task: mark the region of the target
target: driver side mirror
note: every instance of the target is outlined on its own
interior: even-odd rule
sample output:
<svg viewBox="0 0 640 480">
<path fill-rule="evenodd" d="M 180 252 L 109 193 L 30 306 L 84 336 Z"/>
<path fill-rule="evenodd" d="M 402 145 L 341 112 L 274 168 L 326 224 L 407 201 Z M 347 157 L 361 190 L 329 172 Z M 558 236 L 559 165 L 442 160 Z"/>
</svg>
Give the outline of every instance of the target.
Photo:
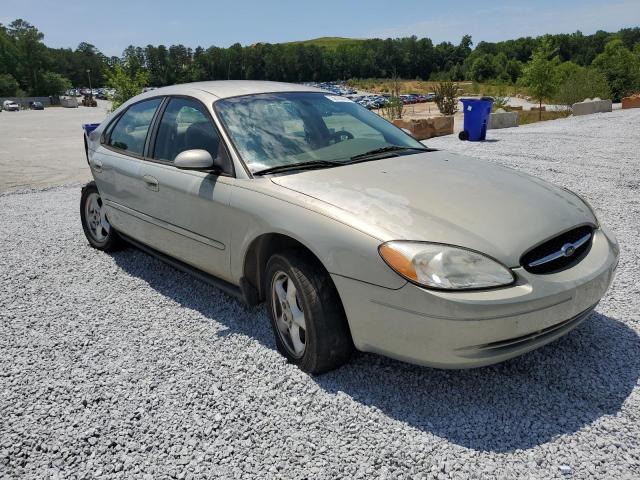
<svg viewBox="0 0 640 480">
<path fill-rule="evenodd" d="M 190 150 L 186 150 L 180 153 L 175 157 L 174 164 L 177 168 L 187 170 L 207 170 L 214 169 L 214 161 L 211 155 L 207 150 L 199 149 L 192 149 Z"/>
</svg>

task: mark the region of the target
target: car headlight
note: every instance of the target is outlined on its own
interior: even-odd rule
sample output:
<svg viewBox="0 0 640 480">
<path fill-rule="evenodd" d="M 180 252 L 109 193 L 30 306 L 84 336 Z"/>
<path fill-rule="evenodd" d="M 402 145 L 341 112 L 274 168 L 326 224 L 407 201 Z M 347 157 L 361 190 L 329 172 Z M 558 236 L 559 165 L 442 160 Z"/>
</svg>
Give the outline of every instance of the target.
<svg viewBox="0 0 640 480">
<path fill-rule="evenodd" d="M 511 284 L 516 280 L 511 270 L 496 261 L 480 253 L 462 248 L 440 244 L 414 241 L 390 241 L 381 245 L 378 249 L 383 260 L 396 272 L 411 282 L 428 288 L 448 290 L 460 290 L 483 289 L 505 286 Z"/>
</svg>

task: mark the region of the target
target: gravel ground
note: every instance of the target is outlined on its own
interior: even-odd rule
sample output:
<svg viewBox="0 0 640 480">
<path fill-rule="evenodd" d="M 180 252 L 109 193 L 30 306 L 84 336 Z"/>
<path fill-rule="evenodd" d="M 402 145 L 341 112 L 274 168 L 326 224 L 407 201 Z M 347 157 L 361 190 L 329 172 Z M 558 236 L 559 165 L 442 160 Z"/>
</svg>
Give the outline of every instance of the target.
<svg viewBox="0 0 640 480">
<path fill-rule="evenodd" d="M 276 350 L 263 308 L 247 309 L 233 299 L 131 248 L 110 256 L 87 247 L 78 219 L 79 187 L 0 195 L 0 478 L 389 478 L 571 478 L 636 479 L 640 477 L 640 283 L 640 165 L 638 161 L 640 111 L 626 111 L 597 116 L 572 118 L 489 133 L 492 141 L 480 144 L 463 143 L 452 137 L 430 140 L 427 144 L 497 161 L 556 182 L 585 195 L 618 236 L 623 253 L 614 286 L 589 320 L 563 339 L 527 355 L 496 366 L 468 371 L 443 371 L 413 366 L 371 355 L 362 355 L 340 370 L 313 379 L 285 362 Z"/>
</svg>

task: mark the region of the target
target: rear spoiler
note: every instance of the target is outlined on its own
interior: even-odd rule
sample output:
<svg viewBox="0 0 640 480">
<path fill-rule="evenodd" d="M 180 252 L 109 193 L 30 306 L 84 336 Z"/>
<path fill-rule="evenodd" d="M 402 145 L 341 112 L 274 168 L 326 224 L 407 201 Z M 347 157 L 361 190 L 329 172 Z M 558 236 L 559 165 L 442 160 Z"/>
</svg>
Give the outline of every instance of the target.
<svg viewBox="0 0 640 480">
<path fill-rule="evenodd" d="M 89 161 L 88 152 L 88 138 L 91 133 L 101 124 L 99 123 L 90 123 L 86 124 L 83 124 L 82 127 L 84 131 L 84 142 L 85 154 L 87 159 L 87 163 Z"/>
</svg>

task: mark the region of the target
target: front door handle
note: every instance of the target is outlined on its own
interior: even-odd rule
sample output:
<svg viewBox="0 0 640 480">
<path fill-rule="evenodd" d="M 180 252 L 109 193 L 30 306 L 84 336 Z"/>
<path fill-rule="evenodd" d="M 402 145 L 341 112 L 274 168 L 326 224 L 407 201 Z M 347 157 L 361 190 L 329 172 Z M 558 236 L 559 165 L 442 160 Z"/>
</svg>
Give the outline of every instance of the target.
<svg viewBox="0 0 640 480">
<path fill-rule="evenodd" d="M 103 170 L 103 164 L 101 160 L 97 159 L 96 158 L 93 162 L 94 170 L 97 172 L 102 172 Z"/>
<path fill-rule="evenodd" d="M 142 177 L 146 188 L 153 191 L 159 191 L 159 184 L 158 180 L 154 177 L 149 175 L 145 175 Z"/>
</svg>

